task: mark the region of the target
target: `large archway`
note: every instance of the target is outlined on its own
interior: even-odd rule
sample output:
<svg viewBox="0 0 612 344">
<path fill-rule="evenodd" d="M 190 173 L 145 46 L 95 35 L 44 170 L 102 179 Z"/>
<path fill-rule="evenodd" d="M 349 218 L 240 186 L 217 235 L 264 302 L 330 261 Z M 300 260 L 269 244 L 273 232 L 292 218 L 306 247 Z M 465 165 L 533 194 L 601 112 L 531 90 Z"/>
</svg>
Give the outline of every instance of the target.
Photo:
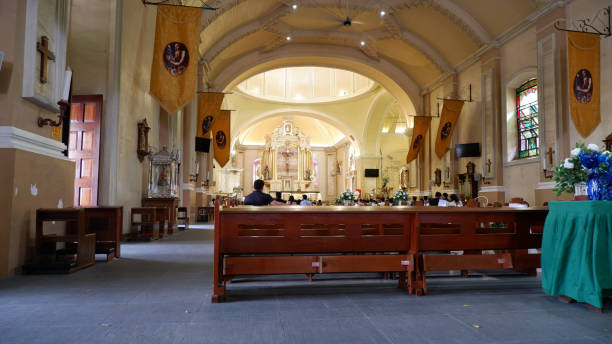
<svg viewBox="0 0 612 344">
<path fill-rule="evenodd" d="M 377 82 L 395 97 L 406 114 L 420 114 L 422 110 L 422 101 L 418 85 L 403 71 L 384 59 L 376 59 L 370 58 L 359 52 L 347 47 L 304 44 L 297 44 L 289 46 L 285 46 L 268 53 L 251 52 L 233 61 L 222 69 L 208 76 L 209 91 L 220 91 L 231 92 L 237 84 L 256 74 L 277 68 L 301 66 L 316 66 L 336 68 L 348 70 L 361 74 Z"/>
</svg>

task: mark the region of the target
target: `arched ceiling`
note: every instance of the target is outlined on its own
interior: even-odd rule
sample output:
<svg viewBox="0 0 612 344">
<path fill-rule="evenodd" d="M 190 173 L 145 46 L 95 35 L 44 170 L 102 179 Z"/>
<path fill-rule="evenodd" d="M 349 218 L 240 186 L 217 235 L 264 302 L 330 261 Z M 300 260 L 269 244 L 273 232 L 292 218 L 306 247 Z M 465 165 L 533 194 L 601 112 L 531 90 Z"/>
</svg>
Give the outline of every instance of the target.
<svg viewBox="0 0 612 344">
<path fill-rule="evenodd" d="M 353 22 L 351 26 L 341 25 L 347 14 L 347 0 L 213 0 L 206 3 L 218 10 L 204 12 L 200 51 L 204 79 L 214 88 L 214 82 L 228 68 L 239 68 L 242 63 L 245 69 L 240 74 L 253 67 L 241 60 L 246 56 L 272 54 L 282 48 L 286 53 L 294 47 L 341 47 L 354 50 L 379 63 L 392 64 L 422 89 L 436 81 L 442 75 L 453 73 L 458 65 L 486 47 L 499 44 L 499 37 L 533 21 L 534 15 L 541 15 L 559 5 L 559 1 L 549 0 L 488 0 L 484 1 L 464 0 L 392 0 L 382 1 L 360 0 L 348 0 L 348 14 Z M 381 10 L 385 11 L 385 16 L 380 15 Z M 310 65 L 307 60 L 301 65 Z M 297 3 L 297 10 L 291 7 Z"/>
</svg>

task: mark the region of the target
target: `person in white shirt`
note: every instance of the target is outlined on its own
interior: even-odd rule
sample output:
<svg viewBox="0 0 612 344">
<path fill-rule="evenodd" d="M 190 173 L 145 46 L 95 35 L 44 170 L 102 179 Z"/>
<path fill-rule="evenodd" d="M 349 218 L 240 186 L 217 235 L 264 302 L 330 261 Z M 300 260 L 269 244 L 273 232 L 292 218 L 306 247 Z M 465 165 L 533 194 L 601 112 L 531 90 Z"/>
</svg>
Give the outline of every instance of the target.
<svg viewBox="0 0 612 344">
<path fill-rule="evenodd" d="M 303 195 L 302 198 L 303 198 L 299 205 L 302 206 L 310 206 L 313 204 L 308 200 L 307 195 Z"/>
</svg>

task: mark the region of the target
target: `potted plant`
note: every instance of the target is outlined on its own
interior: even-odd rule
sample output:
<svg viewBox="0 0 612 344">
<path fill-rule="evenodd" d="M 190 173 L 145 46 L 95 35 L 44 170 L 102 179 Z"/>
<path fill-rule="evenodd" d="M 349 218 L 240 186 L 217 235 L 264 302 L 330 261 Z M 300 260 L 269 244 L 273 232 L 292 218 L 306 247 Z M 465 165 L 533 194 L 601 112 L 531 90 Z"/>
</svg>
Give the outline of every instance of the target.
<svg viewBox="0 0 612 344">
<path fill-rule="evenodd" d="M 355 201 L 355 195 L 351 190 L 347 189 L 340 194 L 339 200 L 345 205 L 349 205 L 353 202 Z"/>
</svg>

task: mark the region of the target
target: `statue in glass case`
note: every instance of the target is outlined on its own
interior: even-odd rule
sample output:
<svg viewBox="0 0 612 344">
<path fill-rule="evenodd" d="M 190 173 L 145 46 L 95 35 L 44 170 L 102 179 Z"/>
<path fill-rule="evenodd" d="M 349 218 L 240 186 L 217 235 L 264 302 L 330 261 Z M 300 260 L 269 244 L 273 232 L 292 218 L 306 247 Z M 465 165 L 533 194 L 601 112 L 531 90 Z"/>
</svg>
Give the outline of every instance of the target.
<svg viewBox="0 0 612 344">
<path fill-rule="evenodd" d="M 177 154 L 167 151 L 166 147 L 163 147 L 161 151 L 153 155 L 150 155 L 149 180 L 148 187 L 148 198 L 169 198 L 178 197 L 178 189 Z"/>
</svg>

